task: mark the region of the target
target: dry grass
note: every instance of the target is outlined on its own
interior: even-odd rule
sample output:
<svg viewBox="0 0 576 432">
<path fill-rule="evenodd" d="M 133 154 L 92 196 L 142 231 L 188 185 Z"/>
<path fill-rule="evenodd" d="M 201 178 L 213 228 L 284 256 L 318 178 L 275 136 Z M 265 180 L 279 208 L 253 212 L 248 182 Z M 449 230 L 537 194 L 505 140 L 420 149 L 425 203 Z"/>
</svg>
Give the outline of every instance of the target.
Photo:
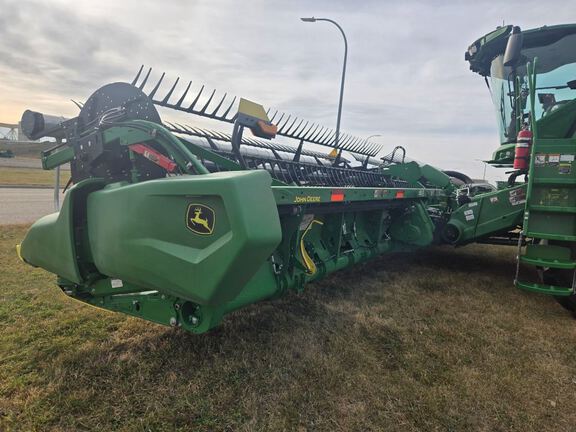
<svg viewBox="0 0 576 432">
<path fill-rule="evenodd" d="M 2 167 L 0 170 L 0 185 L 8 185 L 45 186 L 53 187 L 54 183 L 55 175 L 54 171 L 49 171 L 40 169 L 28 168 L 22 168 Z M 62 170 L 60 174 L 60 181 L 61 187 L 64 187 L 70 175 L 70 171 L 66 170 Z"/>
<path fill-rule="evenodd" d="M 24 227 L 0 228 L 0 430 L 43 431 L 111 430 L 130 431 L 196 430 L 259 431 L 353 431 L 376 430 L 405 431 L 572 431 L 576 424 L 576 323 L 551 299 L 516 291 L 512 286 L 513 249 L 482 246 L 431 249 L 412 254 L 385 256 L 366 265 L 338 273 L 310 287 L 305 293 L 251 307 L 230 316 L 222 327 L 208 335 L 197 336 L 81 305 L 61 295 L 48 274 L 17 262 L 12 246 L 23 236 Z"/>
</svg>

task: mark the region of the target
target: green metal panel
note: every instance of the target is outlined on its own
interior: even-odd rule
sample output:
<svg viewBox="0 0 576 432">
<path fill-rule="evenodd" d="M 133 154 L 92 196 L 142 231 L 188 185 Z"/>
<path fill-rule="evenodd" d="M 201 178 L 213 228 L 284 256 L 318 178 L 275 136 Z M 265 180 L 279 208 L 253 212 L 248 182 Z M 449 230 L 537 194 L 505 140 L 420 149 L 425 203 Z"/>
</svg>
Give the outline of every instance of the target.
<svg viewBox="0 0 576 432">
<path fill-rule="evenodd" d="M 273 192 L 278 205 L 311 204 L 340 202 L 371 201 L 381 201 L 419 199 L 438 197 L 443 197 L 446 193 L 440 189 L 408 188 L 369 188 L 313 187 L 281 186 L 272 186 Z M 340 200 L 339 196 L 340 194 L 344 195 Z"/>
<path fill-rule="evenodd" d="M 559 286 L 527 282 L 519 277 L 521 263 L 539 267 L 541 269 L 556 269 L 574 271 L 576 264 L 571 252 L 571 242 L 576 241 L 576 173 L 573 168 L 576 155 L 576 139 L 566 138 L 569 129 L 573 127 L 576 111 L 575 101 L 570 102 L 540 119 L 535 119 L 537 60 L 528 65 L 528 80 L 530 88 L 531 124 L 534 137 L 531 150 L 527 195 L 524 219 L 523 235 L 532 238 L 535 244 L 528 245 L 522 254 L 519 243 L 519 258 L 515 286 L 525 290 L 558 296 L 569 296 L 574 294 L 574 287 Z M 546 244 L 551 240 L 555 244 Z"/>
<path fill-rule="evenodd" d="M 90 179 L 79 183 L 70 189 L 65 196 L 62 207 L 58 213 L 53 213 L 43 217 L 34 223 L 28 231 L 20 246 L 20 255 L 27 263 L 40 267 L 76 283 L 80 283 L 84 280 L 80 273 L 77 257 L 77 253 L 75 241 L 75 208 L 85 200 L 85 195 L 103 186 L 98 179 Z"/>
<path fill-rule="evenodd" d="M 527 202 L 525 230 L 527 235 L 539 238 L 560 238 L 557 236 L 566 236 L 570 238 L 576 237 L 576 167 L 575 163 L 576 151 L 576 139 L 536 139 L 533 148 L 533 168 L 531 178 L 531 192 Z"/>
<path fill-rule="evenodd" d="M 524 255 L 520 256 L 520 261 L 527 264 L 542 267 L 550 267 L 562 269 L 576 269 L 576 262 L 571 259 L 571 252 L 570 248 L 557 245 L 539 244 L 530 244 L 526 246 L 526 250 Z"/>
<path fill-rule="evenodd" d="M 499 166 L 504 167 L 512 167 L 514 159 L 515 151 L 515 142 L 510 144 L 503 144 L 494 152 L 492 156 L 492 160 L 488 161 L 491 165 Z"/>
<path fill-rule="evenodd" d="M 576 117 L 576 99 L 573 100 L 562 105 L 560 109 L 555 110 L 538 120 L 539 134 L 540 139 L 568 138 L 575 135 L 574 124 L 574 120 Z"/>
<path fill-rule="evenodd" d="M 175 178 L 150 181 L 132 185 L 114 184 L 90 195 L 88 202 L 88 213 L 90 245 L 95 266 L 102 274 L 123 280 L 143 288 L 159 290 L 201 304 L 220 305 L 234 299 L 274 250 L 282 236 L 275 202 L 270 187 L 271 177 L 264 171 L 218 173 L 199 176 L 183 176 Z M 187 225 L 187 212 L 190 205 L 206 206 L 214 211 L 213 233 L 207 235 L 191 231 Z"/>
<path fill-rule="evenodd" d="M 420 203 L 416 203 L 414 206 L 400 210 L 400 214 L 396 215 L 390 229 L 390 236 L 395 240 L 412 245 L 421 246 L 426 246 L 432 243 L 433 240 L 434 226 L 424 206 Z"/>
<path fill-rule="evenodd" d="M 463 205 L 452 213 L 444 233 L 446 240 L 452 243 L 461 244 L 469 243 L 492 234 L 513 229 L 522 223 L 527 186 L 526 184 L 479 195 L 472 198 L 471 202 Z"/>
</svg>

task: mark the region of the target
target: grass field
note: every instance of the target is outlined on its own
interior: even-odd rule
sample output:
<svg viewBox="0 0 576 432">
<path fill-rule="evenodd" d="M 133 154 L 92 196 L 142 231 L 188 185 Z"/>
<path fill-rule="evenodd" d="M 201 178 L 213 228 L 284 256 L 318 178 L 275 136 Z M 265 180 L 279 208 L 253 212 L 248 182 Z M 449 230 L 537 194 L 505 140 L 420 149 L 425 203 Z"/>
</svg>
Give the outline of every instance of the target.
<svg viewBox="0 0 576 432">
<path fill-rule="evenodd" d="M 0 185 L 8 185 L 45 186 L 54 187 L 55 172 L 40 169 L 28 168 L 0 167 Z M 66 170 L 62 170 L 60 174 L 60 181 L 61 187 L 64 187 L 70 175 L 70 171 Z"/>
<path fill-rule="evenodd" d="M 18 157 L 22 157 L 39 158 L 40 153 L 45 150 L 49 149 L 55 145 L 55 143 L 46 141 L 42 142 L 22 142 L 0 141 L 0 150 L 8 150 L 12 151 L 14 155 Z"/>
<path fill-rule="evenodd" d="M 308 287 L 305 293 L 253 306 L 229 316 L 222 327 L 201 337 L 85 306 L 65 297 L 53 284 L 54 278 L 43 271 L 25 266 L 15 258 L 14 246 L 23 236 L 25 227 L 0 227 L 0 430 L 5 431 L 284 431 L 573 431 L 576 427 L 576 323 L 551 299 L 516 291 L 512 286 L 514 248 L 475 246 L 460 249 L 436 248 L 412 254 L 390 255 L 332 276 Z"/>
</svg>

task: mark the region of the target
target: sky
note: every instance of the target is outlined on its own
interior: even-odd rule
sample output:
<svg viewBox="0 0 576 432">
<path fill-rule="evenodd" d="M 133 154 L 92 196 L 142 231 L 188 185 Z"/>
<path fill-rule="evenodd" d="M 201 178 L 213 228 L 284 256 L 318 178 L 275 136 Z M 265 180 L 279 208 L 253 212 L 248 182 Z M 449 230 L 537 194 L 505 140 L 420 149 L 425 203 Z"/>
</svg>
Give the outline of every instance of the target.
<svg viewBox="0 0 576 432">
<path fill-rule="evenodd" d="M 382 154 L 388 153 L 397 145 L 405 146 L 409 157 L 446 169 L 456 169 L 482 179 L 484 163 L 498 146 L 496 123 L 489 93 L 481 77 L 470 72 L 463 53 L 472 42 L 503 23 L 518 25 L 525 29 L 547 25 L 576 22 L 576 8 L 567 0 L 531 1 L 404 1 L 396 0 L 346 1 L 301 1 L 167 0 L 163 1 L 135 0 L 0 0 L 0 122 L 17 122 L 25 109 L 73 117 L 79 112 L 70 99 L 84 101 L 103 84 L 118 81 L 131 81 L 142 63 L 153 68 L 153 78 L 166 71 L 167 77 L 193 81 L 193 89 L 204 83 L 207 88 L 246 98 L 330 127 L 335 127 L 343 56 L 343 40 L 337 29 L 327 22 L 305 23 L 298 19 L 304 16 L 326 17 L 335 20 L 343 27 L 348 39 L 348 56 L 341 130 L 362 137 L 379 134 L 374 140 L 383 146 Z M 212 127 L 201 120 L 162 113 L 164 119 Z M 487 179 L 504 179 L 503 171 L 488 167 Z"/>
</svg>

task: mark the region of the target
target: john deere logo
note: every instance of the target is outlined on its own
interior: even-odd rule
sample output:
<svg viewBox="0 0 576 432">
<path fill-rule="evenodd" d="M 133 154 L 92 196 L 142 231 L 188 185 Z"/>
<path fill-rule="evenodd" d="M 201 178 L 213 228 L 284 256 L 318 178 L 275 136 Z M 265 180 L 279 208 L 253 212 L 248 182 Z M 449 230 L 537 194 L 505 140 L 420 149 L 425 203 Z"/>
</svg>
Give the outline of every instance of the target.
<svg viewBox="0 0 576 432">
<path fill-rule="evenodd" d="M 187 209 L 186 216 L 186 226 L 192 231 L 201 235 L 210 235 L 213 233 L 215 221 L 215 214 L 214 210 L 207 206 L 202 204 L 190 204 Z"/>
</svg>

